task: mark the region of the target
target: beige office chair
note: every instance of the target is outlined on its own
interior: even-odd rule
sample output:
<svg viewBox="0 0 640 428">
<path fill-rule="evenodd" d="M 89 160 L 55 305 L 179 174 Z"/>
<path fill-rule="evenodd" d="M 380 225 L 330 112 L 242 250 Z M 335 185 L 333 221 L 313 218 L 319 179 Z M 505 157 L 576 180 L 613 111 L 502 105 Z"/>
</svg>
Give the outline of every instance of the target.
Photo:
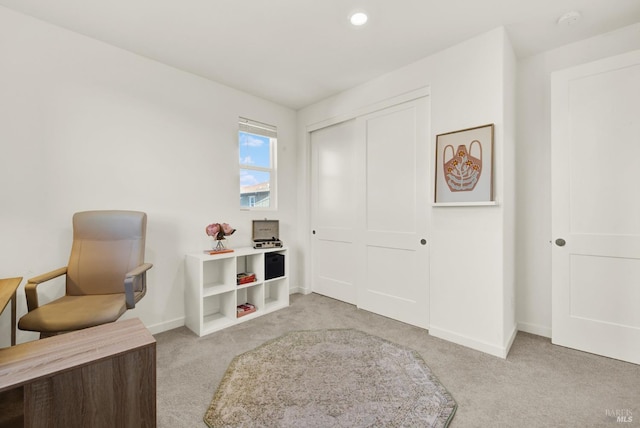
<svg viewBox="0 0 640 428">
<path fill-rule="evenodd" d="M 30 279 L 25 287 L 28 311 L 19 321 L 18 326 L 21 330 L 37 331 L 41 333 L 40 338 L 116 321 L 126 310 L 134 308 L 136 303 L 146 294 L 146 271 L 153 266 L 149 263 L 144 263 L 146 224 L 146 214 L 142 212 L 128 211 L 87 211 L 73 214 L 73 242 L 68 266 Z M 65 296 L 39 307 L 36 288 L 40 284 L 66 274 L 66 291 Z"/>
</svg>

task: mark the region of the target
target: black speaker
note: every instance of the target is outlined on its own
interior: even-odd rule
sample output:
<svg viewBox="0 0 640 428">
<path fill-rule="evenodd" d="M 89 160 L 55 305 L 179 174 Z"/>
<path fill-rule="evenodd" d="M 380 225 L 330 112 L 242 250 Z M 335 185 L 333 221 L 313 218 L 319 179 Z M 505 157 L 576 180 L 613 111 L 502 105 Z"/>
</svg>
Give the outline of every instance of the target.
<svg viewBox="0 0 640 428">
<path fill-rule="evenodd" d="M 273 278 L 282 277 L 285 275 L 285 257 L 283 254 L 275 253 L 265 253 L 265 281 Z"/>
</svg>

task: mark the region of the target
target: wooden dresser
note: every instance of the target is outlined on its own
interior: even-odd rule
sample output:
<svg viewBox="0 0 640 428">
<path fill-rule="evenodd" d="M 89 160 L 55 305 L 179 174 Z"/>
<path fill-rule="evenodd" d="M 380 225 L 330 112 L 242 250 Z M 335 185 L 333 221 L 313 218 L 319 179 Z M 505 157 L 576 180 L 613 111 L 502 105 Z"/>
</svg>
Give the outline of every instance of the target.
<svg viewBox="0 0 640 428">
<path fill-rule="evenodd" d="M 130 319 L 18 345 L 0 350 L 0 427 L 156 427 L 156 341 L 139 319 Z"/>
</svg>

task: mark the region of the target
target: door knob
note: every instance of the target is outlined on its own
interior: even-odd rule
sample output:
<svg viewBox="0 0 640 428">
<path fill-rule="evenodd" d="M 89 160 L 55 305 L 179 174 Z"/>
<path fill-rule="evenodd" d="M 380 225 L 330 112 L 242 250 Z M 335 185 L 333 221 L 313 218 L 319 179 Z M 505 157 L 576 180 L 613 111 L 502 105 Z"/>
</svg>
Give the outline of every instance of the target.
<svg viewBox="0 0 640 428">
<path fill-rule="evenodd" d="M 314 230 L 313 229 L 312 234 L 316 234 L 316 231 Z"/>
<path fill-rule="evenodd" d="M 427 244 L 427 240 L 425 239 L 421 239 L 420 241 L 421 245 L 425 245 Z"/>
<path fill-rule="evenodd" d="M 555 244 L 556 242 L 556 245 L 561 247 L 565 245 L 566 243 L 567 242 L 563 239 L 561 238 L 557 238 L 559 239 L 556 239 Z"/>
</svg>

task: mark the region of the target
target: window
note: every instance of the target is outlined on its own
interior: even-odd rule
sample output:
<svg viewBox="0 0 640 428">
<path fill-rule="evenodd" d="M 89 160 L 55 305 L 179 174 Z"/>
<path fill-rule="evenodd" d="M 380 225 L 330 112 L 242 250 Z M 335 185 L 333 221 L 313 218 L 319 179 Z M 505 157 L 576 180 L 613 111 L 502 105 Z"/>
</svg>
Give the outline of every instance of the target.
<svg viewBox="0 0 640 428">
<path fill-rule="evenodd" d="M 238 138 L 239 146 L 240 190 L 240 209 L 276 209 L 276 152 L 277 134 L 276 127 L 244 118 L 240 118 Z"/>
</svg>

